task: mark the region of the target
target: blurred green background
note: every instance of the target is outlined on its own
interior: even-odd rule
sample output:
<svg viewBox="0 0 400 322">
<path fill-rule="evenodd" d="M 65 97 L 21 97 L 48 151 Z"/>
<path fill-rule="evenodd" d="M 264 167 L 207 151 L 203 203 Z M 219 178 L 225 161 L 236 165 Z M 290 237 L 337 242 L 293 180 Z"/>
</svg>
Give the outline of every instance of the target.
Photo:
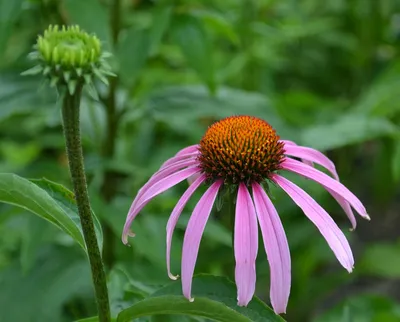
<svg viewBox="0 0 400 322">
<path fill-rule="evenodd" d="M 272 189 L 273 198 L 287 233 L 292 255 L 292 289 L 286 319 L 295 322 L 400 322 L 400 188 L 400 1 L 396 0 L 197 0 L 168 1 L 112 0 L 0 0 L 0 172 L 13 172 L 28 178 L 46 178 L 71 187 L 68 172 L 56 93 L 35 78 L 21 77 L 20 73 L 31 66 L 27 56 L 40 33 L 50 24 L 78 24 L 87 31 L 96 33 L 113 56 L 111 63 L 118 78 L 112 79 L 109 88 L 97 84 L 101 100 L 84 99 L 82 110 L 82 130 L 87 174 L 93 209 L 103 224 L 104 240 L 103 254 L 108 274 L 113 313 L 168 282 L 165 265 L 165 226 L 169 215 L 186 186 L 182 184 L 159 196 L 146 207 L 132 226 L 138 237 L 130 240 L 131 247 L 122 246 L 120 238 L 126 214 L 137 191 L 162 162 L 184 147 L 198 142 L 208 125 L 222 117 L 237 114 L 247 114 L 261 117 L 273 125 L 281 137 L 322 150 L 335 162 L 342 180 L 366 205 L 372 219 L 370 223 L 360 220 L 356 232 L 347 232 L 350 226 L 345 215 L 326 191 L 309 181 L 291 176 L 326 208 L 350 239 L 356 260 L 355 271 L 349 275 L 339 264 L 320 234 L 287 196 L 277 189 Z M 95 315 L 95 307 L 88 265 L 83 251 L 66 235 L 48 223 L 19 208 L 0 204 L 0 322 L 41 321 L 69 321 Z M 207 225 L 195 272 L 232 276 L 233 266 L 230 230 L 224 226 L 223 214 L 217 213 Z M 186 207 L 174 237 L 172 258 L 173 272 L 180 272 L 180 256 L 184 229 L 199 194 Z M 269 269 L 265 254 L 261 246 L 257 263 L 257 294 L 268 303 L 269 293 Z M 141 321 L 194 321 L 184 317 L 157 317 Z"/>
</svg>

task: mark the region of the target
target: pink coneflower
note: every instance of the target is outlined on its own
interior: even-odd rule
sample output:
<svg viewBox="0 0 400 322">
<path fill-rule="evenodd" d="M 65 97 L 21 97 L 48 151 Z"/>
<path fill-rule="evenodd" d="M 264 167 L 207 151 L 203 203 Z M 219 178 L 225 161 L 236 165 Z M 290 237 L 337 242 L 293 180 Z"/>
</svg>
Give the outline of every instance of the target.
<svg viewBox="0 0 400 322">
<path fill-rule="evenodd" d="M 354 263 L 352 252 L 345 236 L 325 210 L 301 188 L 279 174 L 282 170 L 291 171 L 321 184 L 339 203 L 349 218 L 354 230 L 356 223 L 351 206 L 364 218 L 369 219 L 366 209 L 356 196 L 340 183 L 333 163 L 324 155 L 318 151 L 308 147 L 299 146 L 292 142 L 281 140 L 272 127 L 266 121 L 250 116 L 232 116 L 210 125 L 199 145 L 186 147 L 164 163 L 160 168 L 139 191 L 130 208 L 124 228 L 122 239 L 126 245 L 128 236 L 135 236 L 130 230 L 131 223 L 146 204 L 156 196 L 184 180 L 190 179 L 192 183 L 177 203 L 167 223 L 166 248 L 167 267 L 169 278 L 176 279 L 170 270 L 170 255 L 172 235 L 179 217 L 188 200 L 201 184 L 205 184 L 209 186 L 195 207 L 188 223 L 184 238 L 181 270 L 183 295 L 192 302 L 191 289 L 193 275 L 201 238 L 218 193 L 223 185 L 237 187 L 234 233 L 235 278 L 238 294 L 238 305 L 246 306 L 254 295 L 256 279 L 255 264 L 258 248 L 258 223 L 260 227 L 270 267 L 270 297 L 272 306 L 277 314 L 285 312 L 290 291 L 291 281 L 291 263 L 289 249 L 284 230 L 278 214 L 262 185 L 271 181 L 283 189 L 302 210 L 318 229 L 325 239 L 340 263 L 348 272 L 352 271 Z M 313 163 L 320 165 L 328 170 L 333 178 L 314 168 Z M 290 157 L 301 158 L 301 162 Z"/>
</svg>

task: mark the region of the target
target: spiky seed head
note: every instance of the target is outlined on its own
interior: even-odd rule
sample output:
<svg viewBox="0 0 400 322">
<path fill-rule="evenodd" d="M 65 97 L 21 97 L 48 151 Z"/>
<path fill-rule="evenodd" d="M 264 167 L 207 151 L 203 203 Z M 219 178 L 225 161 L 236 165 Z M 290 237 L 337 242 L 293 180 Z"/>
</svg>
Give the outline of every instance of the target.
<svg viewBox="0 0 400 322">
<path fill-rule="evenodd" d="M 281 163 L 284 158 L 284 144 L 279 141 L 279 137 L 271 126 L 265 120 L 250 116 L 233 116 L 221 120 L 211 125 L 206 132 L 200 142 L 199 151 L 199 158 L 200 166 L 210 180 L 214 181 L 218 179 L 223 179 L 225 183 L 230 184 L 260 182 L 268 178 L 273 173 L 281 168 Z"/>
<path fill-rule="evenodd" d="M 50 81 L 50 86 L 64 86 L 69 92 L 72 96 L 78 86 L 86 85 L 92 87 L 92 80 L 96 78 L 108 85 L 107 76 L 114 76 L 105 60 L 110 54 L 102 51 L 101 41 L 94 35 L 88 34 L 77 26 L 56 26 L 50 26 L 44 31 L 43 35 L 39 35 L 33 51 L 30 55 L 31 59 L 37 62 L 37 65 L 23 73 L 25 75 L 32 75 L 41 73 Z"/>
</svg>

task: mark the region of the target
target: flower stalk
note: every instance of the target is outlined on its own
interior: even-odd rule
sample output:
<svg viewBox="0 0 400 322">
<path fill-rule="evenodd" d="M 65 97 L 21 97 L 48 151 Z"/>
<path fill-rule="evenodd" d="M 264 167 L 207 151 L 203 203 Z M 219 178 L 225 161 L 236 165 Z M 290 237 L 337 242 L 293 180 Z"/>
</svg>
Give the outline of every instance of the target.
<svg viewBox="0 0 400 322">
<path fill-rule="evenodd" d="M 80 131 L 80 105 L 82 93 L 84 89 L 94 98 L 98 97 L 94 83 L 96 79 L 108 85 L 107 76 L 115 76 L 111 71 L 106 59 L 110 54 L 102 51 L 101 42 L 96 36 L 86 33 L 77 26 L 51 26 L 39 36 L 30 57 L 37 64 L 22 75 L 33 75 L 42 74 L 52 87 L 56 87 L 62 98 L 62 111 L 63 125 L 69 168 L 83 233 L 90 264 L 98 309 L 99 322 L 111 322 L 106 276 L 103 263 L 96 235 L 88 193 L 85 173 Z"/>
<path fill-rule="evenodd" d="M 110 312 L 106 277 L 102 260 L 96 236 L 92 215 L 84 169 L 84 163 L 80 132 L 80 103 L 82 90 L 82 86 L 78 86 L 73 94 L 66 92 L 63 99 L 62 110 L 63 126 L 68 160 L 71 177 L 80 219 L 90 264 L 98 310 L 99 322 L 110 322 Z"/>
</svg>

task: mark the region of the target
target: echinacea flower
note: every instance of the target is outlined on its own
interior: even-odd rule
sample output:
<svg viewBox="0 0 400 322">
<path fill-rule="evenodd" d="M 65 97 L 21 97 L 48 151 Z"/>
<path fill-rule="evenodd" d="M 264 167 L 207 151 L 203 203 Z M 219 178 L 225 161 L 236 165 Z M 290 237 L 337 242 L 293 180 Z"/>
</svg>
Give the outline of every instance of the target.
<svg viewBox="0 0 400 322">
<path fill-rule="evenodd" d="M 129 210 L 123 232 L 122 240 L 126 245 L 128 236 L 134 236 L 130 229 L 133 220 L 147 203 L 155 197 L 173 186 L 187 179 L 193 181 L 175 206 L 167 223 L 166 248 L 167 267 L 169 278 L 176 279 L 170 270 L 170 255 L 172 235 L 180 214 L 188 201 L 200 185 L 205 184 L 209 186 L 195 207 L 188 223 L 183 243 L 181 273 L 183 295 L 192 302 L 191 285 L 201 237 L 219 191 L 223 185 L 237 188 L 234 230 L 235 279 L 238 295 L 238 305 L 246 306 L 254 295 L 256 279 L 255 263 L 258 250 L 258 224 L 260 227 L 270 268 L 270 297 L 273 308 L 277 314 L 285 312 L 290 291 L 291 281 L 291 263 L 288 242 L 279 215 L 262 185 L 271 181 L 284 190 L 318 229 L 343 267 L 349 272 L 353 270 L 354 261 L 351 249 L 345 236 L 325 210 L 303 190 L 280 174 L 283 170 L 293 172 L 321 184 L 338 202 L 349 218 L 354 230 L 356 223 L 352 208 L 364 218 L 369 219 L 366 209 L 356 196 L 340 183 L 334 164 L 323 153 L 308 147 L 299 146 L 290 141 L 281 140 L 272 127 L 266 121 L 250 116 L 233 116 L 221 120 L 210 126 L 198 145 L 186 147 L 164 163 L 160 168 L 139 191 Z M 332 177 L 314 168 L 314 163 L 326 168 Z"/>
</svg>

